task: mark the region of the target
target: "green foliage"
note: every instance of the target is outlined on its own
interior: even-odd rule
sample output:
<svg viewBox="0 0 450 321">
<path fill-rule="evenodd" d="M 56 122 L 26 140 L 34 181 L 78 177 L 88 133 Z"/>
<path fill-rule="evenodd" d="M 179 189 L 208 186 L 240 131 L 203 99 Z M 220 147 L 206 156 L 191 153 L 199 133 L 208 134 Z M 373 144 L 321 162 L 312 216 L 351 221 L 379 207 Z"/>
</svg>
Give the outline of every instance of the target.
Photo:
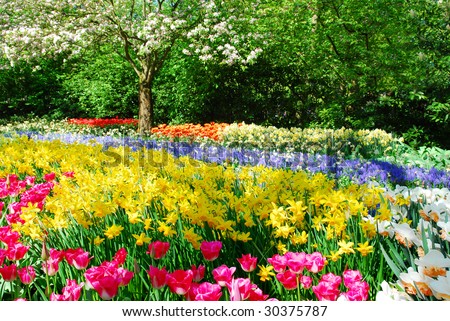
<svg viewBox="0 0 450 321">
<path fill-rule="evenodd" d="M 421 146 L 417 148 L 413 148 L 407 144 L 401 143 L 397 143 L 395 149 L 392 149 L 392 154 L 382 159 L 394 163 L 405 165 L 416 166 L 423 168 L 435 168 L 441 170 L 450 170 L 450 150 L 445 150 L 436 146 L 434 147 Z"/>
<path fill-rule="evenodd" d="M 65 107 L 61 104 L 62 100 L 61 85 L 58 78 L 65 72 L 61 59 L 56 60 L 44 59 L 40 60 L 40 68 L 33 69 L 29 65 L 22 63 L 11 67 L 6 60 L 0 59 L 0 118 L 8 118 L 14 116 L 33 114 L 37 116 L 50 115 L 56 110 Z"/>
<path fill-rule="evenodd" d="M 78 60 L 71 63 L 71 72 L 64 75 L 61 79 L 63 91 L 66 93 L 66 100 L 70 105 L 74 106 L 80 116 L 87 117 L 98 118 L 113 117 L 117 116 L 126 118 L 131 117 L 136 113 L 138 103 L 137 98 L 138 88 L 136 76 L 123 59 L 112 52 L 107 46 L 95 51 L 89 51 Z"/>
</svg>

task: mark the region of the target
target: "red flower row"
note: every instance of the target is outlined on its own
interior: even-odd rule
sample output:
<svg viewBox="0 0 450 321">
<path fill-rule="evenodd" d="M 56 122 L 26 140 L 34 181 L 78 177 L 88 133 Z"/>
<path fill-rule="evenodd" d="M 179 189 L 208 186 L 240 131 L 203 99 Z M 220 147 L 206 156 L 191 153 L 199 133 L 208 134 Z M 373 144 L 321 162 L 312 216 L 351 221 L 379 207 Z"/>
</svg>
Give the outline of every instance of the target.
<svg viewBox="0 0 450 321">
<path fill-rule="evenodd" d="M 137 126 L 139 120 L 130 118 L 128 119 L 120 119 L 117 117 L 115 118 L 108 119 L 106 118 L 94 118 L 90 119 L 82 118 L 75 118 L 69 119 L 66 121 L 70 124 L 81 125 L 85 125 L 95 127 L 102 127 L 116 125 L 130 125 Z"/>
</svg>

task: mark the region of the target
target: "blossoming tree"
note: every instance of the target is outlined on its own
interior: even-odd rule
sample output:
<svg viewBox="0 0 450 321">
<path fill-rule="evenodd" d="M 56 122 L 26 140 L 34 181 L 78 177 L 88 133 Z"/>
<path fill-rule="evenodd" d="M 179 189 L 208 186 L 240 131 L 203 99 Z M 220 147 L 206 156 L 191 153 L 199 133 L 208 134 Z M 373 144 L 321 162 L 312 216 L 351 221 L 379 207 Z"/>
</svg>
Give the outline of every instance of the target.
<svg viewBox="0 0 450 321">
<path fill-rule="evenodd" d="M 248 63 L 255 59 L 260 50 L 254 43 L 259 37 L 248 28 L 253 20 L 251 10 L 256 10 L 258 1 L 247 1 L 167 0 L 45 0 L 38 1 L 28 0 L 0 0 L 0 28 L 3 54 L 13 63 L 19 60 L 34 61 L 39 57 L 51 57 L 63 53 L 72 56 L 84 53 L 83 49 L 106 42 L 114 46 L 115 52 L 128 62 L 139 78 L 139 133 L 145 133 L 151 128 L 153 120 L 152 84 L 159 70 L 175 45 L 183 45 L 185 54 L 195 54 L 202 60 L 214 60 L 221 63 Z"/>
</svg>

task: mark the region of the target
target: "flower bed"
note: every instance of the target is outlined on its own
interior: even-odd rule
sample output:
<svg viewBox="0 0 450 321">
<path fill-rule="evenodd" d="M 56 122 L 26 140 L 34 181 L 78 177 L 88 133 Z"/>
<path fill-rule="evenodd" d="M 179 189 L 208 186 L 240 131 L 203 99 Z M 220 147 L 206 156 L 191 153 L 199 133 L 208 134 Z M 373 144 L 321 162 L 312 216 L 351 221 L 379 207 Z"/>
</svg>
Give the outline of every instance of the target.
<svg viewBox="0 0 450 321">
<path fill-rule="evenodd" d="M 1 230 L 0 271 L 3 277 L 0 295 L 2 300 L 25 298 L 33 300 L 63 299 L 174 300 L 185 299 L 308 300 L 312 299 L 371 300 L 383 296 L 411 299 L 446 299 L 448 294 L 442 286 L 447 280 L 449 241 L 448 215 L 450 210 L 448 189 L 401 188 L 391 189 L 385 185 L 351 183 L 340 185 L 320 172 L 199 161 L 187 156 L 174 157 L 164 149 L 108 147 L 99 144 L 89 145 L 73 142 L 69 145 L 58 140 L 41 141 L 22 138 L 2 138 L 0 144 L 5 156 L 0 167 Z M 398 294 L 389 285 L 398 282 L 404 290 Z M 424 278 L 427 269 L 440 272 Z M 414 284 L 420 281 L 421 287 L 414 292 Z M 433 252 L 437 248 L 443 257 Z"/>
</svg>

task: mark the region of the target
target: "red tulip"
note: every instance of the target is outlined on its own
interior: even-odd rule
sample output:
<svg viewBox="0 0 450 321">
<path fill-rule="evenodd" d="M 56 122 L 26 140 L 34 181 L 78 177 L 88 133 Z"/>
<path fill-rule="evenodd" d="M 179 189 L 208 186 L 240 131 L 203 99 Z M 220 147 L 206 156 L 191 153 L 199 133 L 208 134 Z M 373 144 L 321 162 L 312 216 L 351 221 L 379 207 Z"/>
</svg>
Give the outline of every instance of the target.
<svg viewBox="0 0 450 321">
<path fill-rule="evenodd" d="M 313 282 L 312 278 L 309 276 L 302 275 L 300 278 L 300 282 L 303 288 L 308 289 L 312 286 L 312 282 Z"/>
<path fill-rule="evenodd" d="M 216 259 L 219 255 L 219 253 L 222 247 L 222 242 L 218 241 L 210 241 L 212 242 L 203 241 L 201 244 L 200 249 L 206 261 L 212 261 Z"/>
<path fill-rule="evenodd" d="M 232 282 L 227 283 L 227 287 L 230 294 L 230 300 L 233 301 L 240 301 L 247 300 L 252 294 L 253 288 L 254 288 L 258 287 L 256 285 L 252 284 L 249 278 L 240 278 L 234 279 L 234 278 L 230 281 Z"/>
<path fill-rule="evenodd" d="M 191 270 L 193 273 L 193 282 L 200 282 L 204 277 L 205 271 L 205 267 L 204 265 L 200 265 L 197 267 L 194 265 L 191 266 Z"/>
<path fill-rule="evenodd" d="M 340 293 L 339 287 L 342 280 L 340 276 L 337 276 L 332 273 L 323 274 L 317 286 L 313 286 L 312 289 L 317 298 L 321 301 L 336 301 Z"/>
<path fill-rule="evenodd" d="M 161 270 L 156 267 L 152 266 L 150 266 L 148 271 L 147 272 L 150 278 L 153 288 L 158 289 L 163 288 L 166 284 L 166 277 L 168 272 L 167 271 L 164 266 Z"/>
<path fill-rule="evenodd" d="M 164 257 L 169 249 L 170 245 L 168 242 L 155 241 L 155 242 L 150 243 L 148 246 L 148 250 L 146 253 L 150 255 L 152 258 L 156 259 L 160 259 Z"/>
<path fill-rule="evenodd" d="M 195 282 L 192 282 L 190 287 L 187 293 L 184 295 L 187 301 L 195 301 L 196 297 L 198 291 L 197 291 L 200 284 Z"/>
<path fill-rule="evenodd" d="M 59 251 L 55 249 L 50 249 L 50 251 L 48 259 L 42 263 L 42 266 L 43 270 L 47 275 L 52 276 L 56 274 L 59 269 L 59 264 L 61 260 L 65 257 L 65 255 L 64 251 Z"/>
<path fill-rule="evenodd" d="M 1 248 L 0 249 L 0 266 L 2 266 L 6 257 L 6 255 L 7 251 L 5 249 Z"/>
<path fill-rule="evenodd" d="M 48 182 L 51 181 L 53 181 L 55 179 L 56 175 L 53 171 L 52 173 L 45 174 L 44 176 L 44 180 Z"/>
<path fill-rule="evenodd" d="M 193 278 L 193 272 L 190 270 L 184 271 L 186 270 L 175 270 L 174 272 L 167 274 L 166 281 L 167 279 L 167 285 L 168 285 L 171 292 L 181 295 L 185 295 L 188 291 L 191 285 Z"/>
<path fill-rule="evenodd" d="M 119 266 L 124 264 L 127 256 L 127 252 L 125 248 L 120 248 L 116 253 L 113 258 L 113 261 L 117 262 L 117 263 Z"/>
<path fill-rule="evenodd" d="M 16 264 L 10 264 L 12 265 L 0 267 L 0 273 L 5 281 L 7 282 L 11 282 L 15 280 L 17 276 L 17 268 Z"/>
<path fill-rule="evenodd" d="M 20 243 L 16 243 L 14 244 L 10 244 L 8 247 L 6 254 L 6 256 L 9 260 L 14 261 L 21 260 L 25 255 L 30 247 L 31 246 L 24 246 L 24 245 Z"/>
</svg>

